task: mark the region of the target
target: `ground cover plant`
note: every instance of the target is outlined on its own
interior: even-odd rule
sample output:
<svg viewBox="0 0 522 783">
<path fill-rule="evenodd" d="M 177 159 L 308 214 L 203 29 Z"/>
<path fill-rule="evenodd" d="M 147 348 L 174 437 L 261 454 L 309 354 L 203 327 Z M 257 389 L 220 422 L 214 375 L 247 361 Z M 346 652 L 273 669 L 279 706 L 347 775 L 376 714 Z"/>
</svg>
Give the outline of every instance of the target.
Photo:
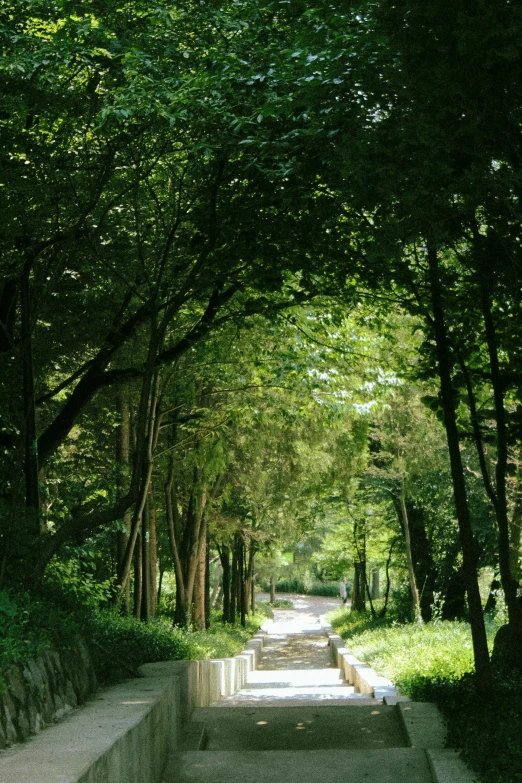
<svg viewBox="0 0 522 783">
<path fill-rule="evenodd" d="M 327 597 L 338 597 L 339 593 L 339 586 L 337 582 L 323 582 L 316 580 L 309 584 L 302 580 L 298 579 L 287 579 L 283 580 L 278 580 L 275 585 L 275 591 L 278 593 L 294 593 Z M 270 592 L 270 586 L 269 582 L 262 582 L 261 587 L 266 592 Z"/>
<path fill-rule="evenodd" d="M 464 758 L 485 783 L 522 783 L 522 687 L 516 678 L 496 671 L 495 689 L 486 694 L 478 694 L 474 682 L 473 654 L 469 624 L 462 621 L 437 621 L 420 625 L 413 623 L 400 624 L 393 616 L 372 621 L 370 613 L 361 613 L 342 608 L 329 613 L 333 628 L 345 639 L 350 652 L 358 658 L 372 665 L 378 673 L 391 679 L 399 688 L 401 693 L 417 701 L 432 701 L 437 703 L 447 721 L 450 746 L 460 749 Z M 487 622 L 488 640 L 491 648 L 499 623 L 492 619 Z"/>
<path fill-rule="evenodd" d="M 272 608 L 282 609 L 291 609 L 295 606 L 292 601 L 288 599 L 283 599 L 279 598 L 272 602 L 267 600 L 256 600 L 256 611 L 259 611 L 269 617 L 273 617 Z"/>
<path fill-rule="evenodd" d="M 206 630 L 196 631 L 174 627 L 171 622 L 161 617 L 145 623 L 131 616 L 122 616 L 113 608 L 100 609 L 92 604 L 72 605 L 66 602 L 58 603 L 47 598 L 35 599 L 26 594 L 14 595 L 2 590 L 0 597 L 0 693 L 4 682 L 2 675 L 12 665 L 25 663 L 47 649 L 53 648 L 59 651 L 74 650 L 81 636 L 90 651 L 99 684 L 112 684 L 132 676 L 137 676 L 139 667 L 145 663 L 169 660 L 204 659 L 234 656 L 241 651 L 245 643 L 258 629 L 265 616 L 260 614 L 248 619 L 244 627 L 221 623 L 217 614 L 212 614 L 210 627 Z"/>
</svg>

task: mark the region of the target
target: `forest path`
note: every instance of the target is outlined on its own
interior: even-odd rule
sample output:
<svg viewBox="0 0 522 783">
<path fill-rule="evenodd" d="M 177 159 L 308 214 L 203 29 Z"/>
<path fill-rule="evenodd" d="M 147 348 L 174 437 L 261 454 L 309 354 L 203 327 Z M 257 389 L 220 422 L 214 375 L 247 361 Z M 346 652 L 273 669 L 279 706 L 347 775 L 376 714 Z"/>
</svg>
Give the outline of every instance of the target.
<svg viewBox="0 0 522 783">
<path fill-rule="evenodd" d="M 192 717 L 193 726 L 201 727 L 202 744 L 199 750 L 187 749 L 171 756 L 163 783 L 310 783 L 353 783 L 362 781 L 432 783 L 433 779 L 425 750 L 411 747 L 398 709 L 357 693 L 344 681 L 340 670 L 333 665 L 327 639 L 318 619 L 327 601 L 338 607 L 340 602 L 323 599 L 312 606 L 303 595 L 303 603 L 292 610 L 275 610 L 274 624 L 266 627 L 268 633 L 257 670 L 250 673 L 246 688 L 210 707 L 196 709 Z"/>
</svg>

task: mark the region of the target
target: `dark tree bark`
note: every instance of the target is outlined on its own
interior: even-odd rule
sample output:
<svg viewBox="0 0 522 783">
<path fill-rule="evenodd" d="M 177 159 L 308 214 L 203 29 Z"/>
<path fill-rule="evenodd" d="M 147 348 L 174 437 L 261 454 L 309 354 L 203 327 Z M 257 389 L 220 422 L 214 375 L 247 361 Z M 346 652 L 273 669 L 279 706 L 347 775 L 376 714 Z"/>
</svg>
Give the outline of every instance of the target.
<svg viewBox="0 0 522 783">
<path fill-rule="evenodd" d="M 38 444 L 36 430 L 32 336 L 32 317 L 29 274 L 30 276 L 30 265 L 26 265 L 21 280 L 21 342 L 23 385 L 23 402 L 25 454 L 24 470 L 25 474 L 26 498 L 26 505 L 30 510 L 30 518 L 31 522 L 28 532 L 37 538 L 40 534 L 39 479 Z"/>
<path fill-rule="evenodd" d="M 211 610 L 211 601 L 210 578 L 210 547 L 208 531 L 208 523 L 207 526 L 207 532 L 205 546 L 205 585 L 204 596 L 205 618 L 205 627 L 206 629 L 210 628 Z"/>
<path fill-rule="evenodd" d="M 128 396 L 126 390 L 122 390 L 118 398 L 120 417 L 120 423 L 117 431 L 116 452 L 116 458 L 118 463 L 117 486 L 118 498 L 121 499 L 129 489 L 130 440 L 130 412 Z M 123 573 L 123 563 L 125 551 L 129 537 L 131 522 L 131 514 L 128 509 L 123 516 L 124 530 L 117 531 L 116 538 L 117 582 L 121 584 Z M 128 614 L 130 610 L 130 582 L 128 581 L 123 597 L 122 608 L 124 614 Z M 119 597 L 116 592 L 115 598 Z"/>
<path fill-rule="evenodd" d="M 364 577 L 364 563 L 357 561 L 354 564 L 354 578 L 352 591 L 351 608 L 353 611 L 366 612 L 366 583 Z"/>
<path fill-rule="evenodd" d="M 235 540 L 232 552 L 231 583 L 230 608 L 229 623 L 234 624 L 236 620 L 236 615 L 238 610 L 239 598 L 238 560 L 237 546 Z"/>
<path fill-rule="evenodd" d="M 140 619 L 144 622 L 149 622 L 151 616 L 150 605 L 150 509 L 150 503 L 148 497 L 143 508 L 141 531 L 141 549 L 142 553 L 141 558 L 141 575 L 142 579 Z"/>
<path fill-rule="evenodd" d="M 245 573 L 245 545 L 243 539 L 239 533 L 237 542 L 238 552 L 238 566 L 239 588 L 239 608 L 240 622 L 242 626 L 246 626 L 246 596 Z"/>
<path fill-rule="evenodd" d="M 150 581 L 149 585 L 150 603 L 150 614 L 151 618 L 156 615 L 157 605 L 157 592 L 158 570 L 157 547 L 156 509 L 153 500 L 152 492 L 149 492 L 149 499 L 150 508 L 149 521 L 149 533 L 150 537 L 149 544 L 149 551 L 150 565 L 149 572 Z"/>
<path fill-rule="evenodd" d="M 454 391 L 452 383 L 452 365 L 445 323 L 439 267 L 437 252 L 433 244 L 429 242 L 428 249 L 429 274 L 433 315 L 433 319 L 444 421 L 448 445 L 456 511 L 459 527 L 471 627 L 476 675 L 477 688 L 485 693 L 492 688 L 492 679 L 488 648 L 477 575 L 477 548 L 472 529 L 459 441 L 459 435 L 454 404 Z"/>
<path fill-rule="evenodd" d="M 143 583 L 142 578 L 142 548 L 139 539 L 140 533 L 138 533 L 138 546 L 135 545 L 133 557 L 134 578 L 133 585 L 133 614 L 135 618 L 139 619 L 141 618 L 142 604 L 142 587 Z"/>
<path fill-rule="evenodd" d="M 198 629 L 204 630 L 206 626 L 206 597 L 207 589 L 206 585 L 207 565 L 207 550 L 206 519 L 204 519 L 201 534 L 200 548 L 196 573 L 194 584 L 194 595 L 193 622 Z"/>
<path fill-rule="evenodd" d="M 231 576 L 230 553 L 229 547 L 224 545 L 218 547 L 218 551 L 223 572 L 223 622 L 229 623 L 231 614 Z"/>
<path fill-rule="evenodd" d="M 516 630 L 516 635 L 522 639 L 522 605 L 517 598 L 518 582 L 512 573 L 511 564 L 507 486 L 508 444 L 505 406 L 504 401 L 504 385 L 501 372 L 496 330 L 491 309 L 490 283 L 485 269 L 480 269 L 479 276 L 482 310 L 484 320 L 494 400 L 497 443 L 497 456 L 495 468 L 496 514 L 498 529 L 498 550 L 500 575 L 505 598 L 509 622 Z M 521 653 L 521 669 L 522 667 L 522 650 Z"/>
</svg>

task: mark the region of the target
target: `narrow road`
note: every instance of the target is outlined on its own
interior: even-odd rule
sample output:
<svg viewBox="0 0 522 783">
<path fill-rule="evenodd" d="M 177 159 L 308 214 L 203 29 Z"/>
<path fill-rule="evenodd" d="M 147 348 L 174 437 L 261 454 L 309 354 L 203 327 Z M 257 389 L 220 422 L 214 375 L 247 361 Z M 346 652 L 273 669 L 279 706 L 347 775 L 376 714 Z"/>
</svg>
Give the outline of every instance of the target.
<svg viewBox="0 0 522 783">
<path fill-rule="evenodd" d="M 340 600 L 295 595 L 293 610 L 274 610 L 274 623 L 269 628 L 258 669 L 250 674 L 246 688 L 210 707 L 195 709 L 192 721 L 203 728 L 206 739 L 202 750 L 192 750 L 172 755 L 163 783 L 318 783 L 357 783 L 374 781 L 380 783 L 432 783 L 433 779 L 424 749 L 411 748 L 397 709 L 357 693 L 343 679 L 342 672 L 333 665 L 326 637 L 319 622 L 319 615 L 328 609 L 340 605 Z"/>
</svg>

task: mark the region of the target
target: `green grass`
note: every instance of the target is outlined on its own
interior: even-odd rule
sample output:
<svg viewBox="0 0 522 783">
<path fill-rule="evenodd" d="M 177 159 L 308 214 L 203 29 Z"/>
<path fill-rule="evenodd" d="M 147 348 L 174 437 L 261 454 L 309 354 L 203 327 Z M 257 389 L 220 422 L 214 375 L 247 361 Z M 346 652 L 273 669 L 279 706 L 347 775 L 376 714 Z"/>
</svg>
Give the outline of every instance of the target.
<svg viewBox="0 0 522 783">
<path fill-rule="evenodd" d="M 336 610 L 331 620 L 334 629 L 347 641 L 351 653 L 361 660 L 371 664 L 378 673 L 392 680 L 405 695 L 411 695 L 414 688 L 424 681 L 454 681 L 473 670 L 473 655 L 470 629 L 468 624 L 461 622 L 442 622 L 419 625 L 413 624 L 401 625 L 385 620 L 369 622 L 367 615 L 359 615 L 348 610 Z"/>
<path fill-rule="evenodd" d="M 294 604 L 291 600 L 287 599 L 277 599 L 273 602 L 265 600 L 256 600 L 256 610 L 259 611 L 269 617 L 273 617 L 272 608 L 285 609 L 294 609 Z"/>
<path fill-rule="evenodd" d="M 226 625 L 221 622 L 218 616 L 212 618 L 210 628 L 205 631 L 195 631 L 188 634 L 188 639 L 195 647 L 194 654 L 190 657 L 203 659 L 232 657 L 240 652 L 244 647 L 246 642 L 256 633 L 264 619 L 264 615 L 258 614 L 252 617 L 247 617 L 245 628 L 239 625 Z"/>
<path fill-rule="evenodd" d="M 335 630 L 341 635 L 352 654 L 371 665 L 378 673 L 391 679 L 403 693 L 418 701 L 432 701 L 437 703 L 447 721 L 451 746 L 460 750 L 464 758 L 485 783 L 522 783 L 522 685 L 516 677 L 508 680 L 497 675 L 494 691 L 481 696 L 477 691 L 473 670 L 473 659 L 470 626 L 463 622 L 437 622 L 418 626 L 414 624 L 399 624 L 390 618 L 372 621 L 369 614 L 361 614 L 342 608 L 329 613 L 329 618 Z M 488 639 L 491 648 L 499 623 L 489 621 L 487 625 Z"/>
</svg>

